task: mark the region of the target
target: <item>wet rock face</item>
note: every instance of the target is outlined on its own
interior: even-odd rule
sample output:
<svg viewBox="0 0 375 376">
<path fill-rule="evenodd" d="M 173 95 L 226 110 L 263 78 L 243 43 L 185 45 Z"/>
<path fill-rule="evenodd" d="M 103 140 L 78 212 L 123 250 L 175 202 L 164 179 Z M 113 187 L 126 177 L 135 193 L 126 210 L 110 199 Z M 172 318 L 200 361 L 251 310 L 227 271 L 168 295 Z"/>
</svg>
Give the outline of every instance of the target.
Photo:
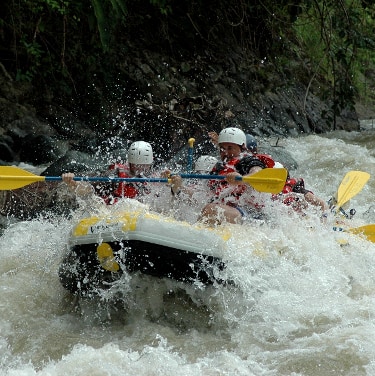
<svg viewBox="0 0 375 376">
<path fill-rule="evenodd" d="M 203 57 L 178 60 L 148 51 L 136 50 L 121 64 L 122 73 L 136 90 L 137 94 L 122 101 L 118 99 L 106 104 L 106 113 L 102 122 L 92 122 L 88 113 L 86 120 L 79 119 L 69 110 L 51 102 L 32 106 L 33 89 L 29 86 L 16 84 L 4 69 L 0 70 L 0 110 L 3 115 L 0 119 L 0 160 L 3 165 L 19 161 L 37 165 L 49 165 L 61 159 L 71 151 L 79 151 L 88 155 L 106 154 L 111 147 L 107 140 L 119 140 L 124 151 L 131 141 L 143 139 L 152 143 L 158 161 L 167 160 L 187 144 L 188 138 L 195 138 L 198 153 L 207 142 L 207 132 L 211 130 L 219 131 L 226 126 L 237 126 L 258 138 L 266 138 L 270 136 L 285 137 L 311 133 L 322 133 L 332 130 L 332 125 L 322 119 L 322 113 L 329 110 L 328 106 L 299 83 L 285 85 L 282 78 L 269 70 L 260 80 L 252 59 L 245 59 L 241 54 L 232 54 L 217 61 Z M 356 113 L 346 112 L 336 119 L 336 129 L 359 130 L 359 121 Z M 293 166 L 293 160 L 286 163 Z"/>
</svg>

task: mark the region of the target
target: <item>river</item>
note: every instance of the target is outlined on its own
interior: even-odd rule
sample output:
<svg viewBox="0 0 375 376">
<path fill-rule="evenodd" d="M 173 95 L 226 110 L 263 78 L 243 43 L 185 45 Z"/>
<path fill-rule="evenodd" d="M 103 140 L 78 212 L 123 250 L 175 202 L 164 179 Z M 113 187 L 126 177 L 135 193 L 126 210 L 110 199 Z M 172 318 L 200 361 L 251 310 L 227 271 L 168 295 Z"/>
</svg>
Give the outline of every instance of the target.
<svg viewBox="0 0 375 376">
<path fill-rule="evenodd" d="M 59 263 L 66 249 L 67 238 L 72 225 L 72 219 L 53 217 L 15 223 L 6 228 L 0 239 L 0 369 L 3 376 L 34 376 L 85 375 L 89 376 L 158 375 L 168 376 L 275 375 L 375 375 L 375 244 L 358 236 L 332 231 L 332 217 L 325 224 L 312 214 L 305 218 L 287 217 L 276 213 L 272 225 L 254 226 L 250 224 L 233 226 L 234 236 L 228 251 L 230 272 L 236 282 L 236 287 L 215 286 L 206 288 L 143 276 L 130 277 L 124 285 L 121 300 L 105 293 L 97 299 L 76 301 L 60 284 L 57 274 Z M 345 174 L 352 169 L 369 172 L 372 176 L 362 191 L 351 200 L 350 207 L 358 211 L 352 220 L 353 227 L 375 222 L 375 213 L 372 207 L 375 188 L 375 134 L 373 130 L 359 132 L 336 132 L 321 136 L 311 135 L 279 141 L 300 164 L 293 175 L 303 177 L 307 187 L 326 200 L 336 191 Z"/>
</svg>

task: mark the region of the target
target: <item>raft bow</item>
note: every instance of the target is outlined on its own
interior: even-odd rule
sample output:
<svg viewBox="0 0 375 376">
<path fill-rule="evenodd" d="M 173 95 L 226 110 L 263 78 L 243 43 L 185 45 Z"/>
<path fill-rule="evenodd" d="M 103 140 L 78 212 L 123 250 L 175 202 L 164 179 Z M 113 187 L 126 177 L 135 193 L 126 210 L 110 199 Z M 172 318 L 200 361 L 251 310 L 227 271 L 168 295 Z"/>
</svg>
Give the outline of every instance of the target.
<svg viewBox="0 0 375 376">
<path fill-rule="evenodd" d="M 62 284 L 66 289 L 73 293 L 85 294 L 96 289 L 105 287 L 119 279 L 124 272 L 129 273 L 139 272 L 145 274 L 162 278 L 168 278 L 183 282 L 194 283 L 212 284 L 217 283 L 222 284 L 226 282 L 221 275 L 226 265 L 222 260 L 227 247 L 227 242 L 231 236 L 228 230 L 223 227 L 215 229 L 178 221 L 171 218 L 139 210 L 122 213 L 110 218 L 92 217 L 84 218 L 73 228 L 69 241 L 69 249 L 59 268 L 59 277 Z"/>
</svg>

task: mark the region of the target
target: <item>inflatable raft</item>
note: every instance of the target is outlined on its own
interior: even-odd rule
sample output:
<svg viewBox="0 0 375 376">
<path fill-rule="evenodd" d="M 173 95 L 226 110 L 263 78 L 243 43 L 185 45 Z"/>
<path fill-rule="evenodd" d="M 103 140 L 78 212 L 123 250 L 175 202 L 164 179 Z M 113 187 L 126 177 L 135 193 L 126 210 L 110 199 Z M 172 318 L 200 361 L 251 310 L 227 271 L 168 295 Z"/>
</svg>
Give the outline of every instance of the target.
<svg viewBox="0 0 375 376">
<path fill-rule="evenodd" d="M 59 277 L 63 286 L 72 293 L 84 295 L 98 289 L 107 287 L 120 278 L 123 273 L 141 273 L 162 278 L 167 278 L 190 283 L 199 282 L 205 284 L 226 283 L 220 275 L 226 266 L 222 260 L 227 248 L 227 242 L 231 237 L 229 230 L 224 228 L 214 229 L 175 220 L 171 218 L 140 209 L 136 209 L 115 214 L 108 217 L 90 217 L 81 219 L 73 228 L 68 245 L 68 251 L 59 268 Z"/>
</svg>

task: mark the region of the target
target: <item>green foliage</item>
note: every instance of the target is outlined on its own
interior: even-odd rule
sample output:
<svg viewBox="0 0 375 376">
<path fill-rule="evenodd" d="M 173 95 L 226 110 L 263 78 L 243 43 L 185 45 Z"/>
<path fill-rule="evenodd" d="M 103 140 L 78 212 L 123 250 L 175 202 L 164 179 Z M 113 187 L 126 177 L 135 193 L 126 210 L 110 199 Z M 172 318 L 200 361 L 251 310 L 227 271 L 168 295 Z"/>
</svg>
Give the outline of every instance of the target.
<svg viewBox="0 0 375 376">
<path fill-rule="evenodd" d="M 303 11 L 293 25 L 300 49 L 304 51 L 308 61 L 309 71 L 311 80 L 322 77 L 329 85 L 319 93 L 331 103 L 332 115 L 327 116 L 327 122 L 333 122 L 334 130 L 336 118 L 345 108 L 353 108 L 355 101 L 358 96 L 360 86 L 358 80 L 363 74 L 363 50 L 368 51 L 374 47 L 374 40 L 372 34 L 374 27 L 374 19 L 370 16 L 374 11 L 374 6 L 363 7 L 362 2 L 358 0 L 347 0 L 338 2 L 334 0 L 321 0 L 306 3 Z"/>
<path fill-rule="evenodd" d="M 335 125 L 335 117 L 344 109 L 353 105 L 357 96 L 369 95 L 371 91 L 366 88 L 366 74 L 375 67 L 375 44 L 373 35 L 375 15 L 375 6 L 372 1 L 348 0 L 302 0 L 292 3 L 288 0 L 239 0 L 234 2 L 229 0 L 88 0 L 3 0 L 0 9 L 1 40 L 3 47 L 11 57 L 6 60 L 7 68 L 18 80 L 30 82 L 41 91 L 50 90 L 58 97 L 78 96 L 97 80 L 103 87 L 117 75 L 122 57 L 128 53 L 127 49 L 138 42 L 147 43 L 148 48 L 162 49 L 177 56 L 205 56 L 209 48 L 212 57 L 224 55 L 235 45 L 240 46 L 241 52 L 249 52 L 260 61 L 265 60 L 267 68 L 283 73 L 293 69 L 293 76 L 330 103 L 331 110 L 327 117 Z M 253 75 L 264 81 L 266 86 L 268 70 L 254 68 Z M 92 107 L 98 107 L 99 99 L 95 98 Z M 100 93 L 100 88 L 96 88 L 93 92 Z M 195 73 L 193 66 L 188 72 Z"/>
<path fill-rule="evenodd" d="M 150 0 L 150 3 L 158 8 L 161 14 L 165 16 L 167 16 L 170 14 L 172 14 L 172 5 L 171 5 L 169 0 Z"/>
<path fill-rule="evenodd" d="M 18 70 L 16 76 L 16 80 L 21 81 L 26 81 L 31 82 L 34 77 L 38 74 L 38 69 L 41 65 L 42 57 L 44 53 L 42 46 L 38 42 L 34 40 L 28 43 L 25 37 L 21 37 L 20 43 L 24 48 L 30 60 L 29 68 L 25 71 Z"/>
<path fill-rule="evenodd" d="M 108 51 L 111 45 L 111 37 L 115 29 L 119 22 L 123 21 L 123 16 L 126 16 L 127 12 L 126 4 L 125 0 L 109 0 L 105 1 L 101 0 L 91 0 L 95 15 L 98 29 L 100 37 L 101 44 L 104 51 Z"/>
<path fill-rule="evenodd" d="M 51 9 L 51 10 L 61 14 L 62 15 L 66 14 L 66 11 L 69 5 L 69 1 L 53 0 L 44 0 L 46 1 L 41 0 L 40 1 L 42 4 L 45 3 L 47 8 Z"/>
<path fill-rule="evenodd" d="M 92 0 L 92 3 L 94 10 L 97 22 L 99 34 L 100 34 L 100 39 L 104 50 L 108 50 L 108 49 L 110 42 L 110 33 L 109 35 L 108 31 L 110 28 L 110 24 L 105 12 L 102 4 L 102 0 Z"/>
</svg>

